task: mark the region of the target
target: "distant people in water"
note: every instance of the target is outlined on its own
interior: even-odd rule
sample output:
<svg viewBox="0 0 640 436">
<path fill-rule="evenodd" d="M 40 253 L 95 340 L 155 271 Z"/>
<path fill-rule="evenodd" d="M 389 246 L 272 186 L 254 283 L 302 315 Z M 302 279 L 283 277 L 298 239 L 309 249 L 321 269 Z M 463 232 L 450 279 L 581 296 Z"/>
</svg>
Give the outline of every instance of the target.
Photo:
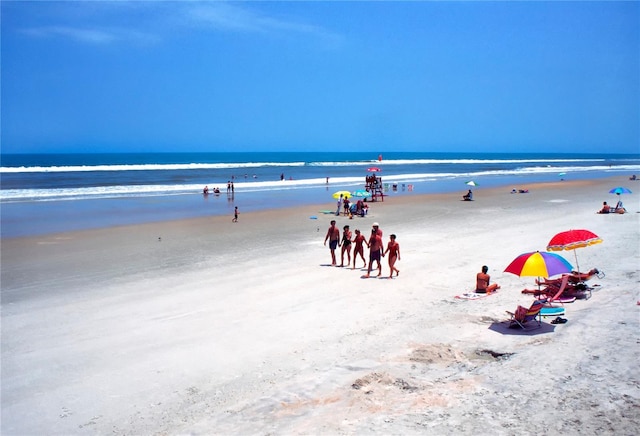
<svg viewBox="0 0 640 436">
<path fill-rule="evenodd" d="M 205 195 L 209 194 L 209 190 L 208 186 L 205 186 L 203 190 L 203 194 Z"/>
</svg>

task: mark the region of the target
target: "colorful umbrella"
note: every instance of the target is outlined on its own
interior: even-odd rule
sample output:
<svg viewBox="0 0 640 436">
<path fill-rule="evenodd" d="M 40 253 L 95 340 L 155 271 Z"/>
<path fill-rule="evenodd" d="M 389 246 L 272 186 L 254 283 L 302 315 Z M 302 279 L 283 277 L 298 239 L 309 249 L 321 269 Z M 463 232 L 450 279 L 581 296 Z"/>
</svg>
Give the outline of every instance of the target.
<svg viewBox="0 0 640 436">
<path fill-rule="evenodd" d="M 358 197 L 363 198 L 371 196 L 370 192 L 362 189 L 363 190 L 357 190 L 351 193 L 353 197 Z"/>
<path fill-rule="evenodd" d="M 630 194 L 633 192 L 627 188 L 623 187 L 617 187 L 612 189 L 608 192 L 611 194 L 618 194 L 616 195 L 625 194 Z"/>
<path fill-rule="evenodd" d="M 334 199 L 339 199 L 342 195 L 342 198 L 348 198 L 352 196 L 350 192 L 348 191 L 338 191 L 332 194 L 332 195 Z"/>
<path fill-rule="evenodd" d="M 382 170 L 380 168 L 376 167 L 371 167 L 366 170 L 369 172 L 381 172 Z"/>
<path fill-rule="evenodd" d="M 474 186 L 478 186 L 478 184 L 476 182 L 472 181 L 468 181 L 467 183 L 466 181 L 466 185 L 472 186 L 476 187 Z"/>
<path fill-rule="evenodd" d="M 512 261 L 507 267 L 505 271 L 519 276 L 548 277 L 564 273 L 568 273 L 572 271 L 572 267 L 570 263 L 560 255 L 553 253 L 535 251 L 522 254 Z"/>
<path fill-rule="evenodd" d="M 580 271 L 576 252 L 574 251 L 578 248 L 582 248 L 602 242 L 602 239 L 594 233 L 588 230 L 580 229 L 572 230 L 562 232 L 555 235 L 549 242 L 547 248 L 548 251 L 554 251 L 573 250 L 576 261 L 576 268 L 578 272 Z"/>
</svg>

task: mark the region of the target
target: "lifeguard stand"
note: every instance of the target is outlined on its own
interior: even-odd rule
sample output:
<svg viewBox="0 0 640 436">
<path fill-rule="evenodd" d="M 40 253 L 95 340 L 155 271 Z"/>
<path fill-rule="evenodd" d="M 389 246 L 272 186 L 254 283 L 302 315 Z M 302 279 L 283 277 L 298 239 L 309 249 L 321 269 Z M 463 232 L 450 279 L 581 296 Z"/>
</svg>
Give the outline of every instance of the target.
<svg viewBox="0 0 640 436">
<path fill-rule="evenodd" d="M 370 175 L 366 177 L 365 189 L 370 193 L 373 202 L 378 201 L 378 197 L 382 201 L 384 201 L 384 197 L 382 181 L 380 177 L 376 177 L 375 175 Z"/>
</svg>

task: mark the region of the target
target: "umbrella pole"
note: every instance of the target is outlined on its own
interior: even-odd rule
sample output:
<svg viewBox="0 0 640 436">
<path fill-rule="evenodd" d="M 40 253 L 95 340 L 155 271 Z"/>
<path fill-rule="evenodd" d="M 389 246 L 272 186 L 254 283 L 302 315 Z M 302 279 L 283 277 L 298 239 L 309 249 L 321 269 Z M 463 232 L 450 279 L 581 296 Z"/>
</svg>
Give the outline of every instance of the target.
<svg viewBox="0 0 640 436">
<path fill-rule="evenodd" d="M 580 274 L 580 270 L 579 268 L 577 256 L 576 249 L 573 249 L 576 262 L 576 269 L 579 274 Z"/>
</svg>

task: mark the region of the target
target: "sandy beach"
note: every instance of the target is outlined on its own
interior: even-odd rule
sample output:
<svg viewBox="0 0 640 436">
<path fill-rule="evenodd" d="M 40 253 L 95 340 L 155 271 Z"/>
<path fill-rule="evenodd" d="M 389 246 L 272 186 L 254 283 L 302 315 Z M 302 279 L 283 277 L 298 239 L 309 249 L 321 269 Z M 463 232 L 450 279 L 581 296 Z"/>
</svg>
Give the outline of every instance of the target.
<svg viewBox="0 0 640 436">
<path fill-rule="evenodd" d="M 240 214 L 238 224 L 223 216 L 2 240 L 2 435 L 66 434 L 164 435 L 183 434 L 324 434 L 545 435 L 636 434 L 640 423 L 640 276 L 640 182 L 630 182 L 626 176 L 606 179 L 531 185 L 527 194 L 510 194 L 511 188 L 475 189 L 474 202 L 461 201 L 462 194 L 402 196 L 371 204 L 369 217 L 351 219 L 319 213 L 333 204 Z M 520 290 L 534 287 L 534 279 L 502 272 L 518 254 L 544 249 L 555 233 L 571 229 L 590 229 L 604 242 L 576 251 L 581 271 L 596 267 L 607 276 L 591 280 L 593 297 L 565 305 L 567 324 L 551 324 L 547 318 L 541 328 L 527 332 L 507 328 L 507 312 L 534 301 Z M 362 278 L 366 270 L 331 267 L 329 249 L 322 244 L 331 218 L 369 234 L 373 221 L 380 222 L 385 247 L 392 232 L 401 246 L 400 275 L 391 279 L 385 257 L 382 278 Z M 484 264 L 501 288 L 496 294 L 477 300 L 461 300 L 453 297 L 474 290 L 476 275 Z M 603 201 L 617 202 L 609 188 L 628 185 L 635 193 L 623 197 L 628 214 L 596 215 Z M 561 252 L 564 257 L 575 267 L 574 252 Z"/>
</svg>

